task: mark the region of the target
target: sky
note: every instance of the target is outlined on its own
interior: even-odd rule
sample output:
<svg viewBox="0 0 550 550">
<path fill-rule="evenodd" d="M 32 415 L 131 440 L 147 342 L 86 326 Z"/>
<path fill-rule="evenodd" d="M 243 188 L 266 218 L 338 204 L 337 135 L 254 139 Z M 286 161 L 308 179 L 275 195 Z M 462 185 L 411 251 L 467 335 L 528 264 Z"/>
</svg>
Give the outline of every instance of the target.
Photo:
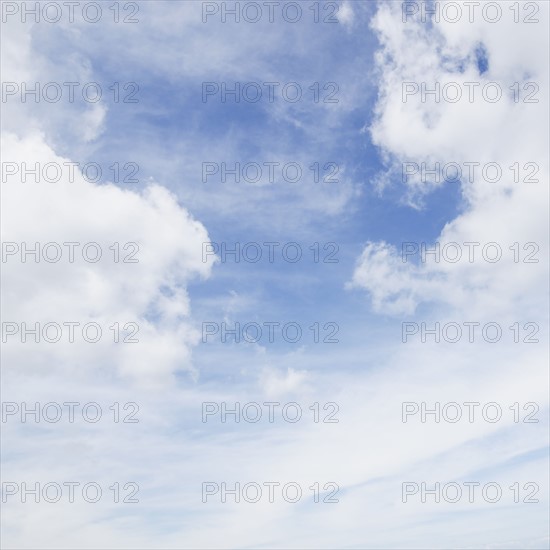
<svg viewBox="0 0 550 550">
<path fill-rule="evenodd" d="M 546 2 L 358 1 L 204 2 L 197 0 L 140 0 L 136 2 L 1 2 L 2 432 L 1 541 L 4 548 L 169 549 L 197 548 L 518 549 L 549 547 L 548 208 L 548 127 L 549 7 Z"/>
</svg>

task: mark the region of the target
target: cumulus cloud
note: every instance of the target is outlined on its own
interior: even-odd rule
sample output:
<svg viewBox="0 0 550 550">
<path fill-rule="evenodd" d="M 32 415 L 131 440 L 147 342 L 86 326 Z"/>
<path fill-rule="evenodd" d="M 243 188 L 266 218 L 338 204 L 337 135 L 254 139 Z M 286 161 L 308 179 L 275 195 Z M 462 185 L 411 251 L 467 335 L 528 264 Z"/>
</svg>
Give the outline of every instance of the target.
<svg viewBox="0 0 550 550">
<path fill-rule="evenodd" d="M 165 385 L 177 371 L 195 374 L 191 360 L 191 350 L 198 342 L 199 336 L 190 319 L 191 309 L 187 286 L 192 279 L 209 277 L 213 261 L 202 262 L 202 243 L 208 241 L 208 232 L 178 201 L 174 194 L 152 179 L 139 191 L 125 190 L 111 182 L 96 184 L 84 178 L 77 162 L 66 153 L 70 150 L 88 158 L 107 125 L 112 89 L 99 76 L 91 58 L 76 48 L 61 58 L 51 53 L 60 45 L 50 38 L 54 32 L 60 41 L 82 38 L 91 30 L 90 25 L 77 16 L 76 23 L 70 25 L 65 17 L 59 25 L 25 23 L 13 15 L 3 27 L 2 45 L 3 91 L 15 92 L 3 98 L 2 137 L 3 175 L 2 232 L 5 251 L 17 249 L 17 254 L 3 258 L 4 294 L 4 321 L 27 324 L 70 321 L 99 323 L 103 332 L 100 342 L 67 343 L 67 326 L 61 340 L 53 345 L 46 342 L 30 346 L 21 342 L 21 334 L 9 338 L 5 348 L 8 369 L 24 369 L 44 375 L 51 369 L 77 373 L 85 377 L 95 370 L 138 383 Z M 82 257 L 87 243 L 97 243 L 102 257 L 95 263 Z M 120 338 L 136 338 L 142 343 L 114 344 L 113 323 L 120 323 Z M 54 258 L 61 249 L 59 261 L 46 261 L 43 252 L 46 243 L 54 243 L 48 249 Z M 32 255 L 20 256 L 24 248 L 35 248 L 39 242 L 39 262 Z M 65 242 L 79 243 L 74 248 L 74 263 L 69 260 L 71 253 Z M 93 101 L 85 100 L 83 92 L 89 82 Z M 72 98 L 68 82 L 75 83 Z M 94 93 L 99 88 L 101 95 L 96 101 Z M 59 92 L 58 100 L 46 100 Z M 139 331 L 133 337 L 129 335 L 137 326 Z M 106 174 L 108 164 L 100 167 Z"/>
<path fill-rule="evenodd" d="M 190 370 L 190 348 L 197 343 L 198 336 L 189 323 L 190 307 L 186 286 L 192 278 L 208 278 L 213 262 L 202 262 L 202 244 L 209 241 L 206 229 L 178 204 L 174 196 L 159 184 L 151 184 L 139 193 L 121 189 L 113 184 L 97 185 L 86 180 L 75 166 L 70 174 L 70 160 L 57 155 L 38 133 L 21 138 L 11 133 L 3 135 L 3 155 L 18 172 L 9 178 L 3 189 L 3 201 L 11 207 L 3 209 L 2 224 L 5 256 L 3 270 L 7 291 L 4 297 L 4 320 L 14 322 L 49 322 L 71 320 L 84 324 L 90 321 L 99 322 L 105 333 L 99 344 L 87 344 L 86 352 L 81 346 L 42 343 L 36 350 L 37 369 L 53 364 L 69 369 L 75 368 L 79 354 L 88 354 L 90 369 L 95 364 L 104 364 L 109 356 L 114 369 L 130 379 L 162 379 L 179 369 Z M 108 328 L 113 322 L 138 323 L 142 345 L 104 345 L 105 338 L 114 339 Z M 29 169 L 50 167 L 51 179 L 61 168 L 60 181 L 36 183 L 30 175 L 24 183 L 22 174 L 24 162 Z M 28 349 L 22 345 L 7 346 L 8 368 L 22 368 L 11 354 Z M 38 255 L 24 254 L 25 250 L 36 249 L 38 242 Z M 74 242 L 72 262 L 68 242 Z M 102 257 L 95 261 L 98 250 Z"/>
<path fill-rule="evenodd" d="M 424 196 L 446 183 L 444 166 L 448 164 L 447 179 L 459 180 L 464 203 L 461 214 L 447 222 L 435 242 L 424 243 L 428 248 L 460 245 L 461 257 L 454 262 L 455 253 L 449 255 L 452 261 L 430 255 L 420 264 L 420 253 L 403 265 L 401 251 L 381 243 L 369 243 L 359 261 L 351 284 L 365 287 L 371 294 L 375 308 L 390 313 L 411 313 L 420 302 L 437 301 L 459 307 L 462 302 L 482 313 L 503 313 L 516 305 L 543 317 L 548 298 L 539 294 L 548 275 L 547 250 L 548 185 L 547 134 L 548 104 L 542 99 L 547 95 L 548 67 L 543 56 L 528 55 L 528 51 L 546 50 L 548 40 L 543 25 L 516 25 L 511 16 L 495 24 L 486 23 L 480 16 L 471 24 L 466 19 L 459 23 L 442 22 L 430 24 L 422 21 L 420 15 L 403 22 L 401 3 L 382 3 L 371 24 L 381 43 L 376 59 L 379 77 L 379 96 L 369 131 L 386 163 L 387 171 L 377 177 L 377 183 L 402 190 L 403 202 L 422 209 Z M 433 94 L 422 97 L 422 88 L 443 90 L 447 84 L 462 94 L 460 101 L 446 101 L 442 92 L 438 102 Z M 493 263 L 482 258 L 482 248 L 493 241 L 502 248 L 502 259 Z M 535 256 L 539 263 L 523 263 L 526 253 L 522 249 L 520 258 L 509 249 L 515 243 L 541 251 Z M 538 86 L 537 103 L 524 102 L 525 95 L 518 96 L 515 89 L 534 91 L 530 82 Z M 502 89 L 502 98 L 497 102 L 486 101 L 483 91 L 488 86 Z M 487 71 L 480 71 L 476 54 L 481 46 L 487 61 Z M 477 255 L 472 263 L 465 243 L 479 243 Z M 524 180 L 529 169 L 536 170 L 536 182 Z M 511 166 L 517 162 L 522 171 L 518 182 Z M 422 167 L 438 173 L 422 177 Z M 549 6 L 540 4 L 542 21 Z M 507 38 L 512 32 L 519 39 L 512 41 Z M 478 83 L 470 88 L 467 83 Z"/>
<path fill-rule="evenodd" d="M 433 280 L 424 280 L 416 266 L 408 266 L 403 263 L 396 248 L 384 242 L 377 243 L 369 242 L 366 246 L 357 263 L 352 282 L 348 284 L 348 288 L 365 288 L 370 294 L 374 310 L 381 313 L 398 314 L 413 314 L 421 296 L 420 286 L 427 292 L 433 292 Z"/>
</svg>

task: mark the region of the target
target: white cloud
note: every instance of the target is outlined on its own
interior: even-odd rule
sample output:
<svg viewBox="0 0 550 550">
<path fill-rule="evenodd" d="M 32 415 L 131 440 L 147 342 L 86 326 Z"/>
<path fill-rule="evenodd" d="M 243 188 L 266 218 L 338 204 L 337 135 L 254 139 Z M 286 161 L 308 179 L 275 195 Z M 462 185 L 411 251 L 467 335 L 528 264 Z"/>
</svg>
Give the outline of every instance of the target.
<svg viewBox="0 0 550 550">
<path fill-rule="evenodd" d="M 377 179 L 378 184 L 402 186 L 405 202 L 421 208 L 424 195 L 441 185 L 415 175 L 402 184 L 402 163 L 411 162 L 434 170 L 435 164 L 458 163 L 463 169 L 461 190 L 464 202 L 463 213 L 447 223 L 436 240 L 442 247 L 449 243 L 460 243 L 464 252 L 459 262 L 435 262 L 432 255 L 423 265 L 401 264 L 400 252 L 381 244 L 369 243 L 358 263 L 352 284 L 366 287 L 372 295 L 375 308 L 390 313 L 411 313 L 421 301 L 437 301 L 481 315 L 503 314 L 511 310 L 545 317 L 547 296 L 541 294 L 548 276 L 548 159 L 547 119 L 548 67 L 545 57 L 527 53 L 547 49 L 548 38 L 543 25 L 516 25 L 511 16 L 495 24 L 484 23 L 480 16 L 472 25 L 467 20 L 457 23 L 424 24 L 418 19 L 402 22 L 401 3 L 382 3 L 372 23 L 382 45 L 377 57 L 380 91 L 370 132 L 388 166 L 388 172 Z M 455 81 L 463 91 L 462 100 L 456 103 L 435 102 L 430 95 L 423 103 L 420 93 L 403 100 L 402 82 L 409 82 L 432 89 L 437 81 L 442 86 Z M 471 264 L 463 242 L 480 242 L 480 251 L 485 243 L 496 242 L 503 248 L 503 259 L 496 263 L 484 262 L 479 253 Z M 532 241 L 540 248 L 538 264 L 515 263 L 510 246 L 517 242 L 522 246 Z M 539 103 L 514 102 L 509 87 L 515 83 L 537 82 Z M 536 162 L 538 183 L 514 182 L 510 166 L 514 163 Z M 490 103 L 484 100 L 480 91 L 488 82 L 496 82 L 504 91 L 501 101 Z M 485 44 L 490 69 L 480 76 L 474 53 L 480 43 Z M 502 168 L 501 181 L 493 182 L 483 176 L 482 167 L 491 162 Z M 467 82 L 479 82 L 473 103 L 468 101 Z M 467 175 L 467 162 L 479 163 L 471 179 Z M 548 16 L 548 4 L 541 5 L 541 22 Z"/>
<path fill-rule="evenodd" d="M 3 203 L 2 230 L 4 243 L 13 242 L 21 249 L 35 247 L 35 243 L 58 243 L 50 250 L 52 259 L 61 248 L 61 257 L 56 263 L 47 263 L 42 256 L 37 264 L 31 254 L 23 264 L 20 252 L 5 259 L 3 274 L 8 291 L 4 296 L 4 320 L 22 322 L 77 321 L 83 324 L 89 321 L 100 322 L 106 333 L 101 342 L 114 337 L 107 328 L 114 322 L 136 322 L 140 327 L 139 339 L 144 345 L 122 345 L 83 344 L 88 347 L 42 343 L 32 360 L 27 345 L 7 346 L 8 368 L 19 368 L 15 349 L 41 370 L 49 362 L 70 370 L 76 368 L 77 358 L 87 354 L 92 370 L 96 360 L 103 365 L 111 353 L 117 374 L 136 380 L 159 381 L 177 370 L 190 370 L 190 349 L 199 339 L 189 323 L 190 307 L 185 285 L 195 277 L 208 277 L 213 262 L 202 262 L 202 243 L 209 241 L 205 228 L 191 217 L 165 188 L 153 183 L 140 193 L 123 190 L 112 184 L 98 185 L 86 181 L 76 168 L 72 184 L 68 169 L 64 169 L 62 180 L 55 182 L 22 182 L 20 172 L 3 186 Z M 15 134 L 3 134 L 3 158 L 19 166 L 52 163 L 62 166 L 69 161 L 57 155 L 37 133 L 20 139 Z M 97 264 L 85 261 L 82 256 L 84 244 L 98 242 L 103 253 Z M 77 242 L 74 263 L 69 263 L 69 249 L 63 242 Z M 112 245 L 119 242 L 120 258 L 116 264 Z M 137 243 L 139 250 L 132 244 L 124 250 L 125 243 Z M 139 263 L 124 263 L 125 257 Z"/>
<path fill-rule="evenodd" d="M 352 6 L 350 2 L 346 0 L 340 4 L 336 16 L 339 22 L 344 25 L 350 27 L 354 24 L 354 12 Z"/>
</svg>

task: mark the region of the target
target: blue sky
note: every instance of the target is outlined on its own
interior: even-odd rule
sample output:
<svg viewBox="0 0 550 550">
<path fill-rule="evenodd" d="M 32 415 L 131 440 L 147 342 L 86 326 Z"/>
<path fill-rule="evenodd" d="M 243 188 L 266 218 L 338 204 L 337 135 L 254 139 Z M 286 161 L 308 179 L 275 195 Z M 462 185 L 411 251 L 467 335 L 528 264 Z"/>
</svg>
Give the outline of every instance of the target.
<svg viewBox="0 0 550 550">
<path fill-rule="evenodd" d="M 3 521 L 5 545 L 15 548 L 548 548 L 548 290 L 548 58 L 548 5 L 537 1 L 539 24 L 518 24 L 504 1 L 501 21 L 489 24 L 479 13 L 473 22 L 402 21 L 402 2 L 340 0 L 320 6 L 338 6 L 338 24 L 314 23 L 306 0 L 300 22 L 222 23 L 217 15 L 202 23 L 201 1 L 139 1 L 139 24 L 113 24 L 106 2 L 101 22 L 28 23 L 13 15 L 2 26 L 2 80 L 14 82 L 99 82 L 105 94 L 100 102 L 21 103 L 15 96 L 2 105 L 2 162 L 96 162 L 104 169 L 100 182 L 21 183 L 18 175 L 3 185 L 3 242 L 96 241 L 106 248 L 114 241 L 140 243 L 138 264 L 97 263 L 21 263 L 15 257 L 1 266 L 6 287 L 2 320 L 28 323 L 71 320 L 99 322 L 108 336 L 113 322 L 136 322 L 140 343 L 25 344 L 13 336 L 3 351 L 3 402 L 100 402 L 108 419 L 113 401 L 139 403 L 139 423 L 22 423 L 13 418 L 3 424 L 4 481 L 96 480 L 108 493 L 113 481 L 138 483 L 140 503 L 117 506 L 105 499 L 91 508 L 87 503 L 28 504 L 10 496 Z M 298 482 L 306 493 L 313 483 L 337 482 L 339 504 L 240 503 L 202 502 L 202 483 L 268 482 Z M 507 93 L 500 102 L 421 102 L 419 94 L 403 103 L 401 82 L 471 83 L 538 84 L 539 104 L 514 102 Z M 499 482 L 506 492 L 500 503 L 402 503 L 402 482 Z M 401 422 L 403 402 L 497 402 L 505 412 L 500 422 Z M 305 415 L 300 422 L 221 423 L 219 416 L 202 422 L 204 403 L 299 402 Z M 497 242 L 504 252 L 502 261 L 402 262 L 401 243 L 471 243 Z M 501 324 L 502 341 L 422 342 L 417 335 L 405 344 L 401 341 L 402 322 Z M 228 83 L 300 82 L 304 100 L 252 103 L 201 97 L 206 82 Z M 277 169 L 275 182 L 202 181 L 203 163 L 299 163 L 305 176 L 298 183 L 284 181 Z M 263 338 L 257 343 L 221 343 L 219 335 L 200 341 L 203 323 L 298 323 L 303 331 L 299 343 Z M 486 181 L 478 171 L 473 181 L 402 181 L 403 163 L 499 163 L 504 175 L 498 183 Z M 265 254 L 258 263 L 202 257 L 204 244 L 232 246 L 258 242 Z M 513 503 L 509 485 L 537 483 L 539 504 Z M 537 323 L 538 344 L 513 344 L 511 324 Z M 338 103 L 313 103 L 308 86 L 336 82 Z M 537 163 L 539 183 L 514 183 L 510 164 Z M 113 182 L 113 162 L 139 164 L 138 183 Z M 112 83 L 138 83 L 137 103 L 112 102 Z M 311 404 L 337 403 L 337 424 L 312 422 Z M 509 246 L 536 242 L 538 263 L 513 262 Z M 336 163 L 338 183 L 313 182 L 310 164 Z M 538 423 L 514 422 L 510 406 L 536 402 Z M 282 261 L 280 250 L 289 241 L 300 244 L 304 257 L 297 263 Z M 310 325 L 321 326 L 321 339 L 337 325 L 337 343 L 314 343 Z M 319 242 L 321 258 L 336 245 L 336 263 L 313 262 L 310 247 Z M 263 242 L 281 242 L 270 264 Z"/>
</svg>

